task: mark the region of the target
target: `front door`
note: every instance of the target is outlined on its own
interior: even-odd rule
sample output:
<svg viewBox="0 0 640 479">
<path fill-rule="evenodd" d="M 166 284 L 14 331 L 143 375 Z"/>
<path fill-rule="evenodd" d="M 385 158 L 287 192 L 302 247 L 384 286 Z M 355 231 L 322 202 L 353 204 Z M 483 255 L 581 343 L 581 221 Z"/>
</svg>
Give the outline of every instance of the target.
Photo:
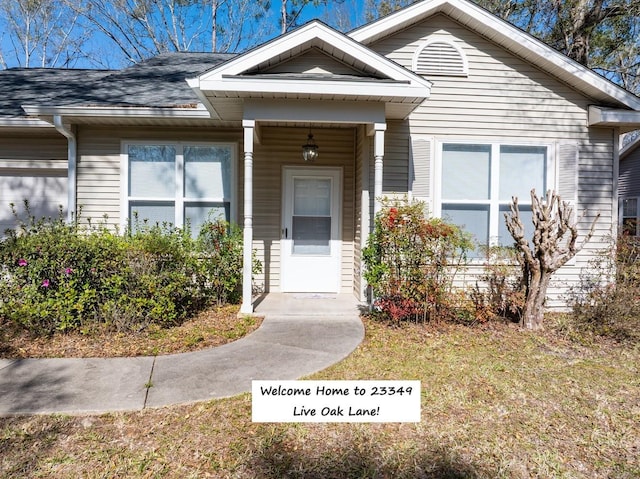
<svg viewBox="0 0 640 479">
<path fill-rule="evenodd" d="M 283 218 L 281 260 L 281 288 L 283 292 L 327 292 L 336 293 L 340 291 L 341 225 L 340 217 L 341 207 L 341 183 L 342 171 L 336 168 L 308 167 L 285 167 L 283 175 Z"/>
</svg>

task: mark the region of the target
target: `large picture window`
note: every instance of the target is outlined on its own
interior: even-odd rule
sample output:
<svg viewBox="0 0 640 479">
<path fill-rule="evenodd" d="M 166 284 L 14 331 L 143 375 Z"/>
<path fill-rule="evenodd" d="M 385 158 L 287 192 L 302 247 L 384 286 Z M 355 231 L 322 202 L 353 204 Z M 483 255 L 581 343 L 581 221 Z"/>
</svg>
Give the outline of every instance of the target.
<svg viewBox="0 0 640 479">
<path fill-rule="evenodd" d="M 442 143 L 440 150 L 441 174 L 441 197 L 440 212 L 442 217 L 462 227 L 472 234 L 478 245 L 511 245 L 513 241 L 505 226 L 504 213 L 509 211 L 509 205 L 513 196 L 517 197 L 525 229 L 529 228 L 528 235 L 532 234 L 530 190 L 535 188 L 537 195 L 543 195 L 552 181 L 552 171 L 548 146 L 512 145 L 494 144 Z"/>
<path fill-rule="evenodd" d="M 193 234 L 197 235 L 202 224 L 208 219 L 220 218 L 228 221 L 232 220 L 231 207 L 233 203 L 233 183 L 235 159 L 235 144 L 197 144 L 177 143 L 163 144 L 135 143 L 125 145 L 124 152 L 127 175 L 126 216 L 132 227 L 142 223 L 153 224 L 170 224 L 180 227 L 189 225 Z"/>
</svg>

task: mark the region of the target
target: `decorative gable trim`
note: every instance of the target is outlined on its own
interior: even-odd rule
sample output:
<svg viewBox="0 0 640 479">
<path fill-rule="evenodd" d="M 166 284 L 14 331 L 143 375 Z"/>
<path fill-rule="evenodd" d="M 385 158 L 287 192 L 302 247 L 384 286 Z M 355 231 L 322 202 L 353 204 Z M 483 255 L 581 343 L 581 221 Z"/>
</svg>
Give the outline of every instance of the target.
<svg viewBox="0 0 640 479">
<path fill-rule="evenodd" d="M 466 56 L 460 47 L 449 39 L 437 36 L 433 36 L 421 45 L 415 52 L 412 64 L 412 70 L 416 73 L 426 75 L 461 76 L 468 76 L 468 62 Z"/>
</svg>

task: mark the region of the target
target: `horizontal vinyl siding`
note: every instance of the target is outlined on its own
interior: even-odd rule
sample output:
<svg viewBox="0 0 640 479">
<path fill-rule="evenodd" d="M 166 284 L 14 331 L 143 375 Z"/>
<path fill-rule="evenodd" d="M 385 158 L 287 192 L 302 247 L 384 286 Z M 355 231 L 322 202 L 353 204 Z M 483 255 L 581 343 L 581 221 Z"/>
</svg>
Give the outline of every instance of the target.
<svg viewBox="0 0 640 479">
<path fill-rule="evenodd" d="M 612 130 L 587 128 L 587 108 L 593 101 L 486 39 L 443 15 L 437 15 L 420 24 L 371 45 L 373 49 L 406 67 L 411 69 L 414 52 L 432 35 L 447 39 L 456 44 L 466 55 L 469 67 L 469 77 L 439 76 L 426 77 L 433 83 L 430 97 L 412 113 L 408 121 L 411 135 L 430 137 L 437 141 L 465 140 L 559 145 L 567 143 L 577 144 L 579 160 L 577 213 L 588 212 L 579 225 L 582 240 L 596 214 L 600 213 L 594 237 L 578 257 L 557 272 L 549 291 L 548 306 L 561 309 L 566 303 L 565 295 L 569 286 L 578 284 L 581 271 L 610 243 L 613 206 L 613 153 Z M 468 269 L 464 278 L 471 285 L 481 269 L 474 267 Z M 391 127 L 387 133 L 395 145 L 394 134 Z M 391 181 L 398 185 L 402 180 L 395 175 Z"/>
<path fill-rule="evenodd" d="M 640 196 L 640 147 L 638 147 L 620 162 L 619 191 L 619 195 L 621 198 L 634 197 Z"/>
<path fill-rule="evenodd" d="M 0 136 L 0 167 L 21 168 L 67 168 L 67 139 L 60 135 L 56 134 L 49 136 Z"/>
<path fill-rule="evenodd" d="M 282 172 L 284 166 L 304 166 L 301 155 L 301 146 L 306 139 L 308 130 L 291 128 L 262 127 L 261 144 L 255 145 L 253 179 L 254 177 L 253 204 L 254 248 L 263 264 L 263 274 L 257 278 L 257 283 L 267 291 L 280 291 L 280 251 L 282 200 Z M 334 166 L 343 168 L 343 186 L 341 283 L 341 291 L 351 293 L 354 287 L 353 282 L 355 197 L 354 192 L 354 151 L 355 129 L 313 129 L 314 138 L 319 147 L 319 157 L 315 165 L 326 167 Z"/>
<path fill-rule="evenodd" d="M 569 138 L 585 135 L 586 111 L 589 100 L 527 63 L 443 15 L 439 15 L 372 46 L 377 51 L 410 69 L 414 52 L 429 36 L 434 34 L 452 41 L 464 51 L 469 64 L 469 77 L 435 76 L 427 78 L 433 82 L 430 98 L 411 115 L 411 133 L 441 136 L 463 135 L 468 138 L 473 137 L 485 138 L 511 136 L 522 138 L 556 138 L 560 135 Z"/>
<path fill-rule="evenodd" d="M 303 73 L 323 71 L 324 72 L 329 72 L 333 74 L 361 74 L 361 72 L 349 67 L 345 64 L 337 61 L 316 48 L 312 48 L 301 55 L 260 73 Z"/>
<path fill-rule="evenodd" d="M 385 133 L 385 149 L 383 161 L 383 194 L 405 194 L 408 192 L 409 170 L 409 159 L 410 141 L 409 143 L 410 132 L 408 122 L 394 121 L 387 122 L 387 130 Z M 374 174 L 373 166 L 370 173 Z"/>
<path fill-rule="evenodd" d="M 178 128 L 126 128 L 80 127 L 77 136 L 78 142 L 77 203 L 82 212 L 82 218 L 90 218 L 93 222 L 105 220 L 106 224 L 115 227 L 120 224 L 121 206 L 120 201 L 121 195 L 120 186 L 121 178 L 120 163 L 121 145 L 123 141 L 186 141 L 203 142 L 212 141 L 239 142 L 241 137 L 241 130 L 218 130 L 199 128 L 182 129 Z"/>
</svg>

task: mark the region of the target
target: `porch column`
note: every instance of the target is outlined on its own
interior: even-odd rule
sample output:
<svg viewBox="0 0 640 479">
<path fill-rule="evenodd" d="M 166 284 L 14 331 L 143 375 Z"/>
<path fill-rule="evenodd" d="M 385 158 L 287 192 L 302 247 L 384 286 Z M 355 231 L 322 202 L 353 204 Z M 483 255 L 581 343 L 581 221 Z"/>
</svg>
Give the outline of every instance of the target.
<svg viewBox="0 0 640 479">
<path fill-rule="evenodd" d="M 375 131 L 374 136 L 374 160 L 375 158 L 374 167 L 374 218 L 381 209 L 381 200 L 383 189 L 383 168 L 384 146 L 384 133 L 386 129 L 386 123 L 376 123 L 374 126 Z"/>
<path fill-rule="evenodd" d="M 252 225 L 253 219 L 252 213 L 253 193 L 253 137 L 255 125 L 255 120 L 243 120 L 244 136 L 244 220 L 243 243 L 243 298 L 240 313 L 245 314 L 253 314 L 252 293 L 252 255 L 253 229 Z"/>
</svg>

